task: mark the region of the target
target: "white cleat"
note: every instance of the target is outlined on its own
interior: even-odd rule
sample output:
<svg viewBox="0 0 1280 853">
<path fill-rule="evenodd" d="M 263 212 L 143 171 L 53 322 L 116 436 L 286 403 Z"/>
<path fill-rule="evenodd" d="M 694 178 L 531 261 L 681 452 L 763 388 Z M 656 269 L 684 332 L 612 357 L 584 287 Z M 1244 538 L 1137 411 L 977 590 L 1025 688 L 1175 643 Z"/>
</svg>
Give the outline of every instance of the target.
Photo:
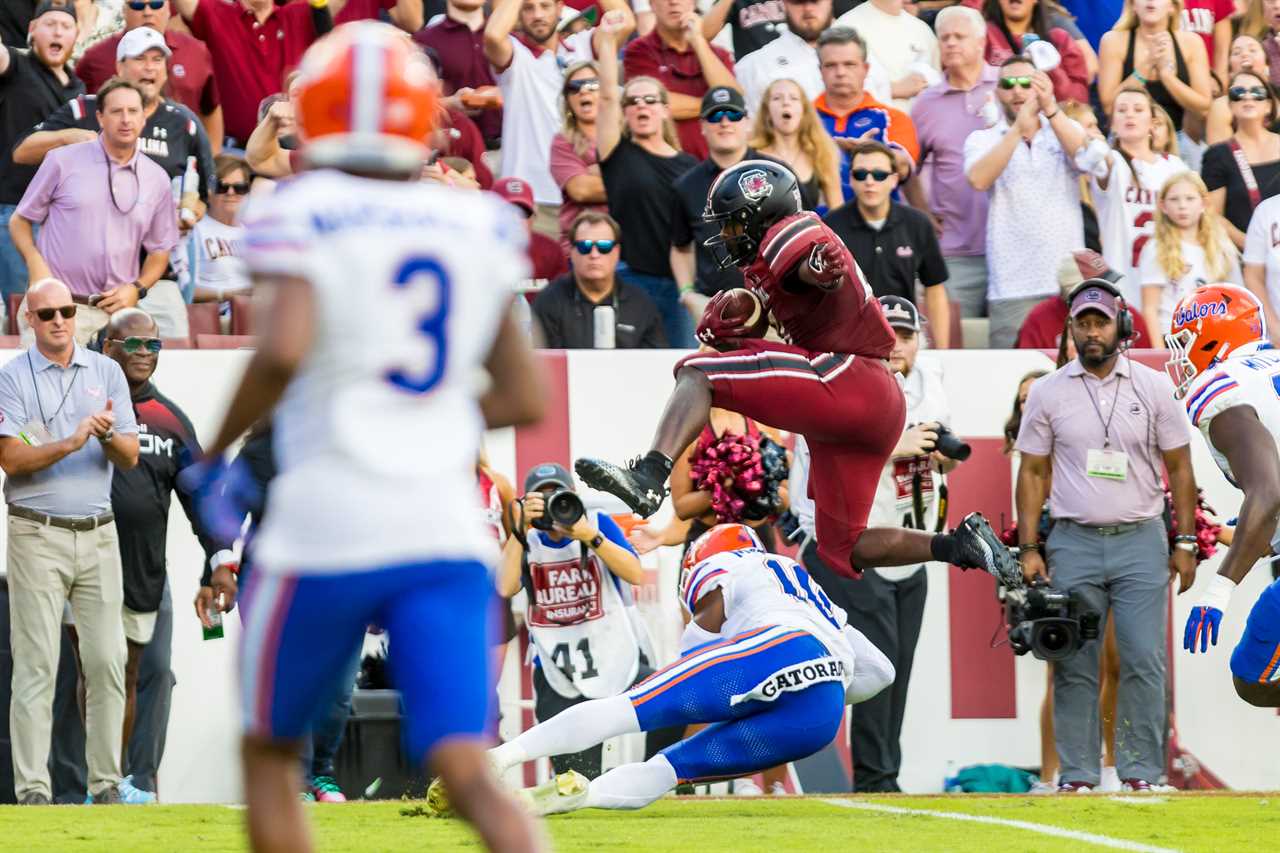
<svg viewBox="0 0 1280 853">
<path fill-rule="evenodd" d="M 585 807 L 589 786 L 589 779 L 575 771 L 571 770 L 557 775 L 546 782 L 534 787 L 523 789 L 517 792 L 517 797 L 532 814 L 543 816 L 571 812 Z"/>
<path fill-rule="evenodd" d="M 733 781 L 733 796 L 757 797 L 765 795 L 763 789 L 750 777 L 744 777 Z"/>
</svg>

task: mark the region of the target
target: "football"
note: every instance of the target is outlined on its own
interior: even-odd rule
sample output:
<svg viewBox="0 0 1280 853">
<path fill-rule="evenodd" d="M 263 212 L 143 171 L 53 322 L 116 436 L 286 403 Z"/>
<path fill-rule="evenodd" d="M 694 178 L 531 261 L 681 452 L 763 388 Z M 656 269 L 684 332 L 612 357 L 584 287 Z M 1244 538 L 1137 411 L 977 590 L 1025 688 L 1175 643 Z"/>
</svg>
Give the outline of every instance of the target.
<svg viewBox="0 0 1280 853">
<path fill-rule="evenodd" d="M 763 337 L 769 329 L 768 314 L 755 294 L 744 288 L 735 288 L 725 292 L 721 301 L 720 319 L 724 327 L 740 327 L 746 330 L 744 337 Z"/>
</svg>

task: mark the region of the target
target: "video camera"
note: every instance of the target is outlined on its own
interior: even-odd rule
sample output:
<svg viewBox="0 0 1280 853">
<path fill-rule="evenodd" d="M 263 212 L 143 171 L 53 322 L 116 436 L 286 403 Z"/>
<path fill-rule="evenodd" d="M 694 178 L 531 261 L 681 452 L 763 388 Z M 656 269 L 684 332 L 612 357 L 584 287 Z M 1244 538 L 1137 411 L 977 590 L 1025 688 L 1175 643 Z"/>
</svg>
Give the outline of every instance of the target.
<svg viewBox="0 0 1280 853">
<path fill-rule="evenodd" d="M 1010 646 L 1016 655 L 1024 655 L 1029 651 L 1038 659 L 1052 661 L 1068 658 L 1081 648 L 1085 642 L 1098 638 L 1101 615 L 1095 611 L 1085 610 L 1076 595 L 1057 590 L 1047 581 L 1039 581 L 1028 585 L 1021 583 L 1014 587 L 998 586 L 998 596 L 1003 602 Z"/>
</svg>

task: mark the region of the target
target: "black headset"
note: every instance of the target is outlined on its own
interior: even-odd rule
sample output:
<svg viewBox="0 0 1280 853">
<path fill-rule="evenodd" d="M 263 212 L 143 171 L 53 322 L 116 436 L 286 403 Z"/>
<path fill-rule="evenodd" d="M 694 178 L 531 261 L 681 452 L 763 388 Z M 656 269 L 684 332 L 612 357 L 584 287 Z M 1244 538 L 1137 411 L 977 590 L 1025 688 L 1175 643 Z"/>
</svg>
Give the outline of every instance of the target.
<svg viewBox="0 0 1280 853">
<path fill-rule="evenodd" d="M 1072 289 L 1068 297 L 1068 307 L 1072 304 L 1077 296 L 1084 290 L 1091 287 L 1096 287 L 1107 292 L 1118 300 L 1118 308 L 1116 318 L 1118 338 L 1122 347 L 1135 335 L 1133 315 L 1121 291 L 1109 280 L 1102 278 L 1088 278 Z"/>
</svg>

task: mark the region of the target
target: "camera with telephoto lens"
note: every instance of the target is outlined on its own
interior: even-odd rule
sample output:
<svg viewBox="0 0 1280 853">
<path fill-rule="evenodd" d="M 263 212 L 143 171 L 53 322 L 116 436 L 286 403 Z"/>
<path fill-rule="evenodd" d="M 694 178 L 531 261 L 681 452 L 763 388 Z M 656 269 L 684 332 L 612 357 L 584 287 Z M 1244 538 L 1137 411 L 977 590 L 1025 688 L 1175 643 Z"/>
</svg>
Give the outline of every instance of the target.
<svg viewBox="0 0 1280 853">
<path fill-rule="evenodd" d="M 972 451 L 971 446 L 960 439 L 946 426 L 939 424 L 935 430 L 937 437 L 934 449 L 947 458 L 962 462 L 968 459 Z"/>
<path fill-rule="evenodd" d="M 1000 595 L 1003 601 L 1010 645 L 1016 655 L 1023 655 L 1029 652 L 1041 660 L 1052 661 L 1068 658 L 1081 648 L 1086 641 L 1097 639 L 1099 635 L 1100 616 L 1098 612 L 1085 610 L 1075 595 L 1056 589 L 1047 581 L 1039 581 L 1029 585 L 1021 584 L 1015 588 L 1001 588 Z"/>
<path fill-rule="evenodd" d="M 580 497 L 572 490 L 560 488 L 544 494 L 544 512 L 543 516 L 530 522 L 531 526 L 539 530 L 550 531 L 557 525 L 566 529 L 570 528 L 585 515 L 585 507 Z"/>
</svg>

